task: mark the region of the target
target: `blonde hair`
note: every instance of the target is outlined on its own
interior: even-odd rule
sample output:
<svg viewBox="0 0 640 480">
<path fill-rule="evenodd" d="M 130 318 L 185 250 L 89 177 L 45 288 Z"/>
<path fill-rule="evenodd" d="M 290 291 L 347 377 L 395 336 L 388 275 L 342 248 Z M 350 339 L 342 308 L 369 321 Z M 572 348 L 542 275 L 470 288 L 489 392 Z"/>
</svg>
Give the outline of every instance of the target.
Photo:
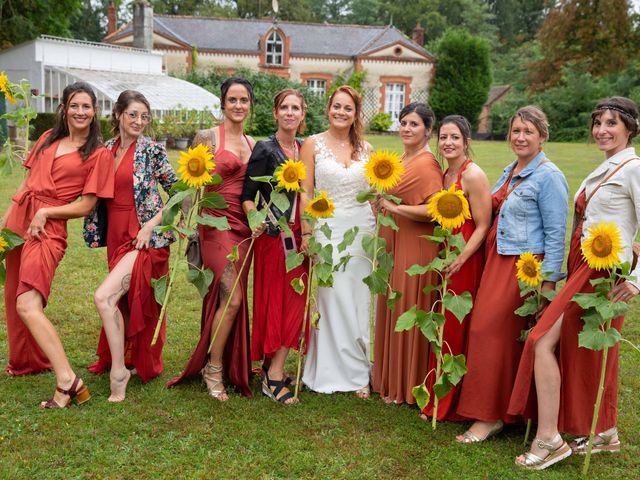
<svg viewBox="0 0 640 480">
<path fill-rule="evenodd" d="M 507 140 L 511 140 L 511 129 L 516 118 L 520 118 L 524 122 L 529 122 L 534 125 L 541 137 L 546 141 L 549 137 L 549 122 L 544 112 L 536 106 L 532 105 L 528 105 L 519 109 L 511 118 L 509 124 L 509 130 L 507 136 Z"/>
</svg>

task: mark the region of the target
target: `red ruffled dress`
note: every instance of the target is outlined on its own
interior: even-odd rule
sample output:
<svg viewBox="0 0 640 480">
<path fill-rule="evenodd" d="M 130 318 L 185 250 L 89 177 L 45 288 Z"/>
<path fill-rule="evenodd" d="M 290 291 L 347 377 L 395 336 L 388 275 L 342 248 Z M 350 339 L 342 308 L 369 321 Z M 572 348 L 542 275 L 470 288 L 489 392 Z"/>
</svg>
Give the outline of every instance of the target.
<svg viewBox="0 0 640 480">
<path fill-rule="evenodd" d="M 33 147 L 23 166 L 30 170 L 25 190 L 12 197 L 13 209 L 7 220 L 7 228 L 26 238 L 27 230 L 36 212 L 41 208 L 62 206 L 73 202 L 80 196 L 90 194 L 103 198 L 111 198 L 113 194 L 114 163 L 112 154 L 105 147 L 98 147 L 84 162 L 78 151 L 56 156 L 60 142 L 56 141 L 40 153 L 39 148 L 49 135 L 50 131 L 44 133 Z M 55 271 L 65 253 L 67 245 L 67 219 L 49 219 L 44 226 L 47 235 L 40 238 L 28 240 L 22 245 L 8 252 L 6 259 L 7 272 L 4 290 L 9 350 L 9 363 L 6 369 L 10 375 L 23 375 L 37 373 L 51 368 L 50 363 L 18 315 L 16 309 L 16 300 L 19 295 L 34 289 L 39 292 L 46 307 Z"/>
<path fill-rule="evenodd" d="M 147 382 L 163 372 L 162 348 L 165 342 L 165 318 L 156 344 L 152 347 L 151 343 L 158 320 L 161 307 L 155 300 L 151 279 L 161 277 L 167 274 L 170 251 L 169 246 L 160 248 L 146 248 L 138 251 L 131 275 L 131 281 L 128 293 L 121 299 L 118 306 L 125 320 L 125 364 L 131 368 L 135 368 L 141 380 Z M 132 143 L 115 172 L 115 191 L 113 199 L 107 201 L 108 228 L 107 233 L 107 255 L 109 272 L 113 269 L 128 252 L 135 251 L 135 239 L 141 227 L 137 216 L 133 190 L 133 165 L 136 142 Z M 97 352 L 98 360 L 87 368 L 91 373 L 99 374 L 111 368 L 111 355 L 104 329 L 101 330 Z M 114 153 L 120 144 L 119 140 L 112 147 Z"/>
<path fill-rule="evenodd" d="M 497 250 L 498 217 L 500 205 L 507 195 L 511 177 L 492 197 L 494 220 L 485 244 L 486 261 L 469 323 L 469 333 L 466 359 L 468 372 L 463 378 L 457 413 L 466 418 L 489 422 L 501 420 L 507 423 L 514 423 L 518 418 L 507 413 L 511 393 L 524 343 L 518 341 L 522 330 L 527 328 L 528 318 L 519 316 L 514 313 L 523 303 L 516 275 L 517 271 L 516 264 L 520 255 L 500 255 Z"/>
<path fill-rule="evenodd" d="M 215 154 L 216 168 L 215 172 L 223 177 L 222 185 L 208 185 L 204 190 L 218 192 L 224 197 L 228 205 L 227 209 L 203 209 L 202 213 L 214 216 L 226 216 L 231 229 L 223 231 L 200 225 L 199 230 L 203 265 L 214 273 L 214 278 L 204 299 L 201 320 L 201 334 L 196 347 L 182 373 L 168 382 L 166 386 L 171 387 L 190 378 L 199 376 L 209 357 L 209 348 L 214 314 L 219 306 L 219 295 L 220 281 L 225 270 L 230 264 L 227 258 L 234 246 L 238 246 L 240 260 L 230 265 L 238 272 L 248 252 L 249 241 L 241 242 L 250 237 L 251 233 L 240 201 L 247 165 L 235 154 L 225 149 L 224 132 L 224 123 L 219 125 L 219 148 Z M 236 386 L 243 396 L 252 396 L 249 384 L 249 375 L 251 370 L 247 289 L 248 274 L 251 258 L 248 258 L 238 286 L 242 294 L 242 302 L 224 349 L 223 360 L 224 371 L 226 379 Z"/>
<path fill-rule="evenodd" d="M 589 268 L 581 253 L 581 241 L 583 221 L 580 220 L 572 236 L 568 261 L 568 280 L 564 286 L 545 311 L 535 327 L 528 336 L 518 371 L 509 406 L 509 412 L 513 415 L 521 415 L 527 418 L 537 418 L 537 401 L 533 378 L 536 342 L 546 334 L 560 317 L 564 314 L 558 351 L 561 379 L 560 402 L 558 425 L 559 431 L 579 435 L 586 435 L 590 433 L 593 411 L 599 383 L 602 360 L 602 352 L 579 347 L 578 338 L 585 322 L 580 318 L 584 312 L 572 299 L 576 293 L 590 293 L 595 290 L 590 281 L 605 275 L 607 271 L 596 271 Z M 609 349 L 604 388 L 596 430 L 598 432 L 605 431 L 617 425 L 618 359 L 619 343 Z M 587 203 L 584 189 L 578 196 L 575 207 L 575 216 L 581 220 Z M 614 318 L 612 324 L 619 332 L 622 328 L 624 316 Z"/>
<path fill-rule="evenodd" d="M 469 292 L 475 301 L 485 262 L 484 253 L 484 245 L 482 245 L 449 280 L 448 288 L 457 294 Z M 457 355 L 466 353 L 468 331 L 471 314 L 467 315 L 462 323 L 448 310 L 445 314 L 446 320 L 443 339 L 450 350 L 445 347 L 445 353 Z M 462 384 L 458 384 L 443 398 L 439 400 L 438 409 L 438 421 L 460 421 L 466 419 L 456 413 L 458 401 Z M 472 217 L 451 233 L 456 234 L 461 233 L 466 243 L 477 228 Z M 435 375 L 433 372 L 428 379 L 427 386 L 432 396 L 429 404 L 423 409 L 423 413 L 428 416 L 433 416 L 433 408 Z M 461 177 L 464 171 L 473 160 L 468 159 L 460 168 L 455 185 L 457 189 L 462 190 Z M 430 351 L 428 371 L 435 370 L 436 366 L 436 356 Z"/>
</svg>

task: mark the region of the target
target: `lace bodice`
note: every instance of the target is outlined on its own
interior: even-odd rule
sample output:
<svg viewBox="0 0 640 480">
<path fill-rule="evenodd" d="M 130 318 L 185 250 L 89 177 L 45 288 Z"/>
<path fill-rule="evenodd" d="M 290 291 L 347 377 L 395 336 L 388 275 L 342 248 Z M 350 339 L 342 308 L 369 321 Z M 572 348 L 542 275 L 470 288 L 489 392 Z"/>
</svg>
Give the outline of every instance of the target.
<svg viewBox="0 0 640 480">
<path fill-rule="evenodd" d="M 369 187 L 364 175 L 364 166 L 368 158 L 366 152 L 361 152 L 359 161 L 353 161 L 348 168 L 338 163 L 336 156 L 325 143 L 322 135 L 313 136 L 315 143 L 315 189 L 320 190 L 325 190 L 336 207 L 336 213 L 345 210 L 353 209 L 355 205 L 362 206 L 356 200 L 357 193 Z"/>
</svg>

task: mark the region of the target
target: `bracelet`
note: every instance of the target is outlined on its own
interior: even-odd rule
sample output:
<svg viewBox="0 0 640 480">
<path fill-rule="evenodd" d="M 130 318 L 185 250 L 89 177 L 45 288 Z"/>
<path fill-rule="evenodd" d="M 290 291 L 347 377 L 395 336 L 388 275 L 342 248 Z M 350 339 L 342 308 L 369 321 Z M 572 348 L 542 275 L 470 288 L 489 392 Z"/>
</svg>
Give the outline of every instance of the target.
<svg viewBox="0 0 640 480">
<path fill-rule="evenodd" d="M 312 233 L 308 232 L 304 233 L 302 233 L 301 236 L 303 237 L 308 236 L 312 236 Z"/>
</svg>

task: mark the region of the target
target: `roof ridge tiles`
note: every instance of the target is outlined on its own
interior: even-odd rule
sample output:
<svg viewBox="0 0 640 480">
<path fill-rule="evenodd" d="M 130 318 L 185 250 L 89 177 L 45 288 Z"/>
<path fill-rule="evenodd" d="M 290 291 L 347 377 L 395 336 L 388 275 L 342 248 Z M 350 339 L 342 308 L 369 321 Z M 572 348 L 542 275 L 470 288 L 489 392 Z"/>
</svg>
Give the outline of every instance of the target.
<svg viewBox="0 0 640 480">
<path fill-rule="evenodd" d="M 273 19 L 269 18 L 249 18 L 227 17 L 206 16 L 180 15 L 154 14 L 154 18 L 160 17 L 169 19 L 176 18 L 181 19 L 212 20 L 235 22 L 244 22 L 251 23 L 255 22 L 274 23 Z M 321 22 L 310 22 L 282 20 L 277 20 L 275 23 L 280 24 L 285 24 L 309 26 L 321 26 L 347 28 L 358 28 L 374 30 L 382 29 L 383 30 L 387 30 L 390 25 L 372 25 L 350 24 L 344 24 Z"/>
</svg>

